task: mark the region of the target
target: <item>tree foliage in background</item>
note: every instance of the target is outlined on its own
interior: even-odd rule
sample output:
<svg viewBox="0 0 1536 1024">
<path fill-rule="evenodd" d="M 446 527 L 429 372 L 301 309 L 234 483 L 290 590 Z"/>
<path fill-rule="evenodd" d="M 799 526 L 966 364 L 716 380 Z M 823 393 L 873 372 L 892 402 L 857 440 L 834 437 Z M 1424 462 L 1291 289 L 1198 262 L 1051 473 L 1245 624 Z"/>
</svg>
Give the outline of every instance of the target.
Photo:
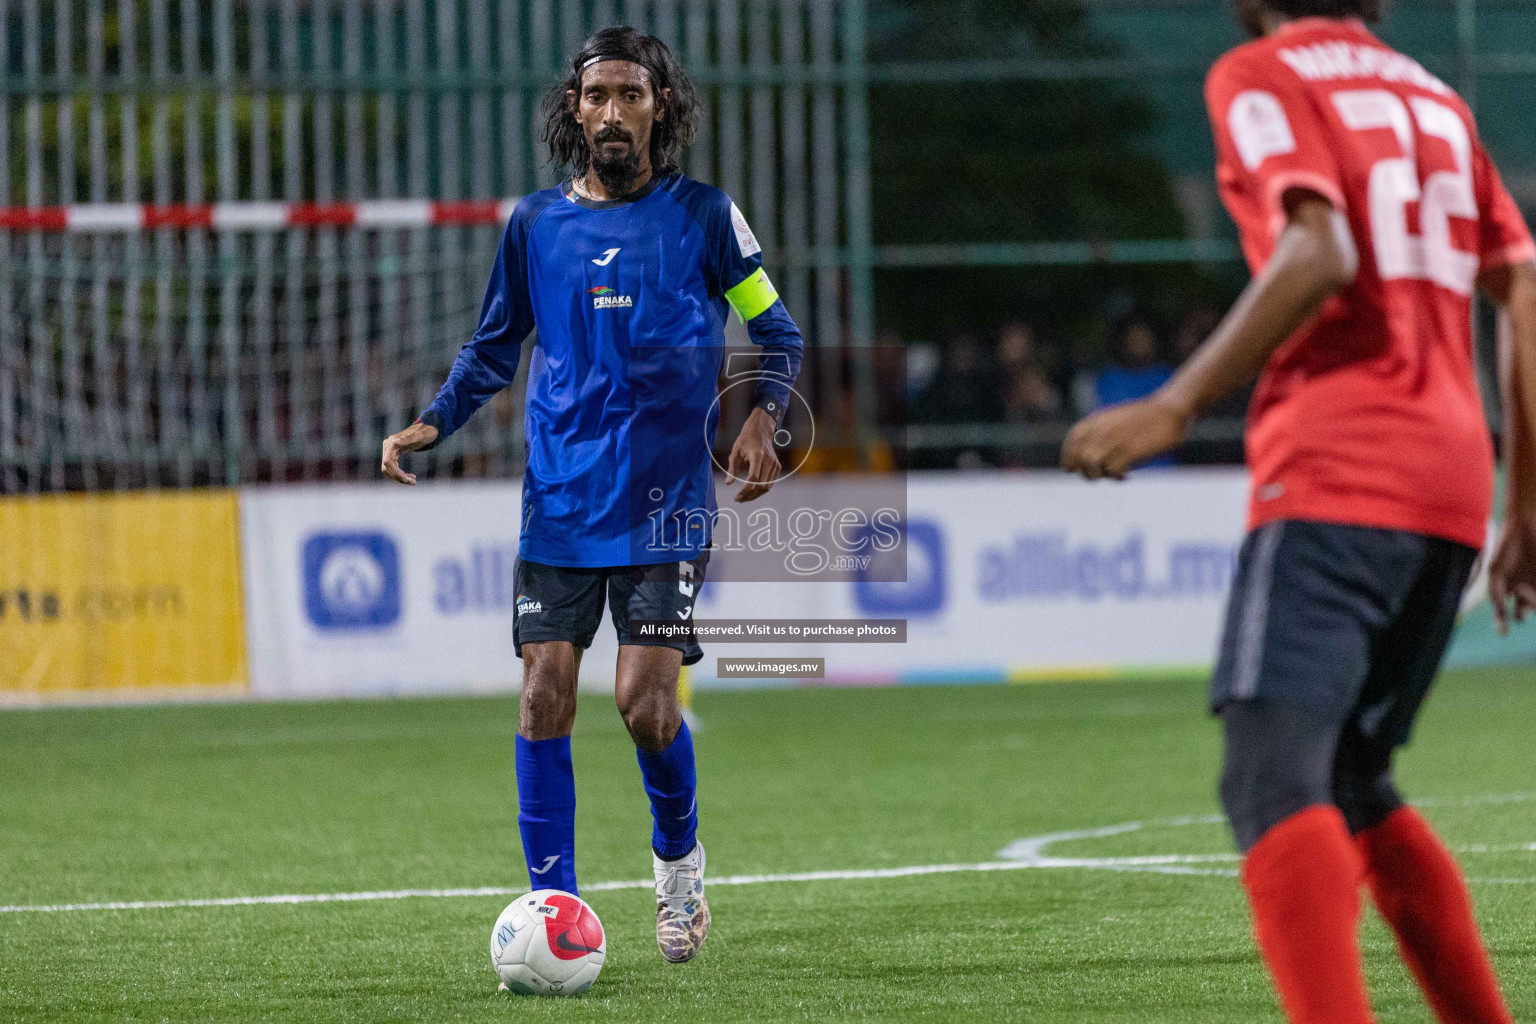
<svg viewBox="0 0 1536 1024">
<path fill-rule="evenodd" d="M 958 243 L 988 241 L 1051 241 L 1184 237 L 1185 227 L 1168 171 L 1137 144 L 1158 122 L 1154 106 L 1119 84 L 1079 80 L 876 86 L 871 95 L 874 233 L 877 243 Z M 1170 315 L 1188 287 L 1189 269 L 1176 268 L 981 268 L 886 270 L 877 274 L 877 311 L 882 326 L 904 337 L 940 340 L 955 330 L 984 330 L 1013 315 L 1052 325 L 1069 336 L 1093 333 L 1112 294 L 1129 295 Z M 1095 35 L 1082 0 L 881 0 L 871 8 L 870 61 L 878 62 L 1088 58 L 1113 56 L 1111 48 Z"/>
</svg>

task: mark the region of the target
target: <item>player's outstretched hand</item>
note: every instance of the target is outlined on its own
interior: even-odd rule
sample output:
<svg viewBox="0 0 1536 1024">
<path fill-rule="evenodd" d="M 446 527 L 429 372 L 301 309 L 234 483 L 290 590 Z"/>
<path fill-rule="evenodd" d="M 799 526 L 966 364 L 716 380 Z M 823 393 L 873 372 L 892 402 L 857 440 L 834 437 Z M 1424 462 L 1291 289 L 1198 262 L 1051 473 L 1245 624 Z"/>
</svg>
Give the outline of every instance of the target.
<svg viewBox="0 0 1536 1024">
<path fill-rule="evenodd" d="M 1094 414 L 1077 423 L 1069 432 L 1063 444 L 1061 459 L 1062 468 L 1093 480 L 1105 477 L 1121 480 L 1132 467 L 1172 448 L 1182 441 L 1188 429 L 1189 414 L 1172 402 L 1155 395 L 1147 399 L 1122 404 Z"/>
<path fill-rule="evenodd" d="M 768 492 L 780 473 L 781 465 L 774 449 L 773 441 L 776 425 L 772 417 L 758 407 L 749 416 L 732 448 L 728 461 L 726 481 L 727 486 L 741 480 L 744 485 L 734 498 L 735 502 L 745 502 L 753 500 Z"/>
<path fill-rule="evenodd" d="M 1536 611 L 1536 524 L 1507 521 L 1489 566 L 1489 594 L 1500 633 L 1507 634 L 1511 617 L 1517 622 L 1523 621 L 1527 611 Z"/>
<path fill-rule="evenodd" d="M 436 427 L 418 421 L 405 429 L 386 438 L 383 443 L 381 470 L 383 474 L 402 484 L 413 485 L 418 481 L 415 474 L 405 472 L 398 462 L 402 455 L 431 445 L 437 438 L 439 433 Z"/>
</svg>

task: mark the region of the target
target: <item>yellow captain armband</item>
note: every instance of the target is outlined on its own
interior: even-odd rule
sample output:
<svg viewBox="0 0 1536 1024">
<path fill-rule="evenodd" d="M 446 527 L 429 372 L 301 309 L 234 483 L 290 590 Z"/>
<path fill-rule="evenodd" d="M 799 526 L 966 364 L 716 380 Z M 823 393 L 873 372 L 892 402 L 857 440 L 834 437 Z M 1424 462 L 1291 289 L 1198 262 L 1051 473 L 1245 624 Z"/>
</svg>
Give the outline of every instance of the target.
<svg viewBox="0 0 1536 1024">
<path fill-rule="evenodd" d="M 772 306 L 779 296 L 763 268 L 761 267 L 750 276 L 725 292 L 725 297 L 743 323 L 749 321 Z"/>
</svg>

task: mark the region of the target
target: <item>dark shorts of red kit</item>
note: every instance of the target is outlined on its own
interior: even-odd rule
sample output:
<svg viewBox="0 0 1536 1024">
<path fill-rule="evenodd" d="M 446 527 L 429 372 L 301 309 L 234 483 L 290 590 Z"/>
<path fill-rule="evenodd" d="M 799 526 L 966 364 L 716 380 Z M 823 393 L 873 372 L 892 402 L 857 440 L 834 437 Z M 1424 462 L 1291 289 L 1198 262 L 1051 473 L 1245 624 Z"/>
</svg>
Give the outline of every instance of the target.
<svg viewBox="0 0 1536 1024">
<path fill-rule="evenodd" d="M 1281 520 L 1257 528 L 1244 539 L 1227 613 L 1220 656 L 1212 684 L 1211 706 L 1217 713 L 1234 700 L 1297 705 L 1391 748 L 1405 743 L 1446 651 L 1478 552 L 1463 544 L 1410 532 L 1298 520 Z"/>
<path fill-rule="evenodd" d="M 696 664 L 704 655 L 692 632 L 693 604 L 703 583 L 710 555 L 707 550 L 692 560 L 637 566 L 589 568 L 551 566 L 518 558 L 514 571 L 517 598 L 513 640 L 518 657 L 522 657 L 522 644 L 565 640 L 581 650 L 590 646 L 600 625 L 605 602 L 609 609 L 620 645 L 663 646 L 683 651 L 683 665 Z M 682 637 L 665 639 L 631 638 L 630 621 L 686 622 L 689 628 Z"/>
</svg>

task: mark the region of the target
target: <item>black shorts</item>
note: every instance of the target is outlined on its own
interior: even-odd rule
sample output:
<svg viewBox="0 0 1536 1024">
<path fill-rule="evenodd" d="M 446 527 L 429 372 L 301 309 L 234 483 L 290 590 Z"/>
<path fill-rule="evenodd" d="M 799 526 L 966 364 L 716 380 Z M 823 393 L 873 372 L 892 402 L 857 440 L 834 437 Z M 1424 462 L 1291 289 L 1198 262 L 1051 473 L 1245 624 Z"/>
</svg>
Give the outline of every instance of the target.
<svg viewBox="0 0 1536 1024">
<path fill-rule="evenodd" d="M 1410 532 L 1295 520 L 1271 522 L 1250 533 L 1243 544 L 1228 610 L 1219 661 L 1212 683 L 1212 708 L 1217 711 L 1231 701 L 1258 700 L 1301 705 L 1389 747 L 1405 743 L 1448 646 L 1464 591 L 1478 556 L 1477 550 L 1451 541 Z"/>
<path fill-rule="evenodd" d="M 513 643 L 520 658 L 523 644 L 565 640 L 582 649 L 589 647 L 599 626 L 606 597 L 619 643 L 673 648 L 683 651 L 683 664 L 692 665 L 704 657 L 692 631 L 693 604 L 707 567 L 709 554 L 707 550 L 693 560 L 639 566 L 592 568 L 550 566 L 518 558 L 515 566 L 516 606 Z M 686 639 L 631 639 L 630 620 L 687 621 Z"/>
</svg>

